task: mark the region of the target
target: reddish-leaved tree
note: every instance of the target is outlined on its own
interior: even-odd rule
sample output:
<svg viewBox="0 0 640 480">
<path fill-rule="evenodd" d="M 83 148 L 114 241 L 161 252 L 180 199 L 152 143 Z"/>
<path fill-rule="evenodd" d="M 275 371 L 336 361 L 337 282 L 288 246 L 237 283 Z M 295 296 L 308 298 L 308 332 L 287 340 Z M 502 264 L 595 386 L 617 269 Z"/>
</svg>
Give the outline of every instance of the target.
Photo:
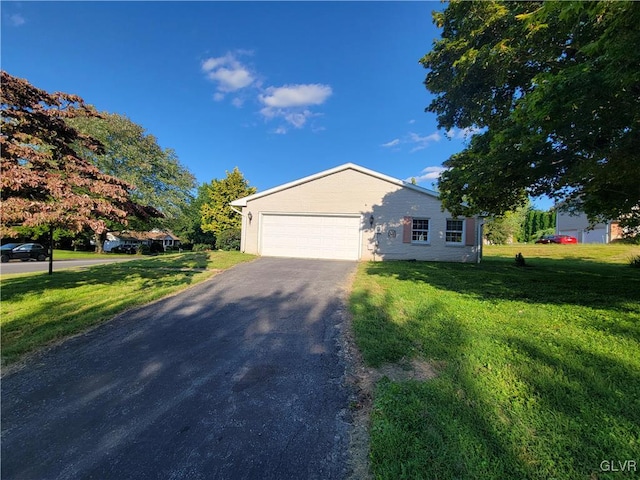
<svg viewBox="0 0 640 480">
<path fill-rule="evenodd" d="M 98 153 L 104 148 L 101 143 L 69 126 L 64 119 L 82 116 L 94 116 L 99 114 L 78 96 L 59 92 L 50 93 L 32 86 L 29 82 L 1 71 L 1 133 L 0 138 L 1 160 L 0 196 L 2 203 L 0 218 L 0 233 L 1 237 L 17 235 L 16 226 L 32 227 L 46 225 L 51 229 L 60 228 L 78 232 L 87 227 L 97 233 L 105 231 L 107 221 L 126 223 L 126 218 L 132 215 L 144 218 L 160 214 L 153 208 L 141 206 L 130 200 L 130 193 L 134 186 L 117 178 L 103 173 L 91 163 L 80 156 L 77 151 L 79 144 Z"/>
</svg>

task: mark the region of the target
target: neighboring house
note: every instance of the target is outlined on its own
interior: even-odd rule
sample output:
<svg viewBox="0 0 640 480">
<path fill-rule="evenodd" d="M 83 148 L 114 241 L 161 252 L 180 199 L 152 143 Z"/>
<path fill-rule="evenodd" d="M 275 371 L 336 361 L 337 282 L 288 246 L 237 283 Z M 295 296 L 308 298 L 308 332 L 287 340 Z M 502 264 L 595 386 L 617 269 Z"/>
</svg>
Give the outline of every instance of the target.
<svg viewBox="0 0 640 480">
<path fill-rule="evenodd" d="M 479 262 L 481 255 L 481 225 L 477 218 L 455 218 L 442 209 L 437 193 L 354 164 L 349 163 L 286 184 L 233 201 L 230 206 L 241 208 L 242 220 L 241 250 L 248 253 L 270 256 L 354 260 L 387 260 L 406 259 L 463 262 Z"/>
<path fill-rule="evenodd" d="M 168 247 L 180 247 L 180 239 L 171 232 L 154 229 L 148 232 L 137 232 L 133 231 L 111 232 L 107 232 L 107 239 L 104 243 L 103 250 L 108 252 L 117 247 L 137 247 L 143 245 L 150 245 L 153 243 L 160 243 L 165 251 Z"/>
<path fill-rule="evenodd" d="M 624 235 L 618 221 L 613 221 L 606 223 L 599 223 L 590 227 L 586 214 L 582 213 L 578 214 L 572 214 L 558 210 L 556 218 L 556 233 L 559 235 L 568 235 L 576 237 L 579 243 L 608 243 L 615 239 L 620 238 Z"/>
</svg>

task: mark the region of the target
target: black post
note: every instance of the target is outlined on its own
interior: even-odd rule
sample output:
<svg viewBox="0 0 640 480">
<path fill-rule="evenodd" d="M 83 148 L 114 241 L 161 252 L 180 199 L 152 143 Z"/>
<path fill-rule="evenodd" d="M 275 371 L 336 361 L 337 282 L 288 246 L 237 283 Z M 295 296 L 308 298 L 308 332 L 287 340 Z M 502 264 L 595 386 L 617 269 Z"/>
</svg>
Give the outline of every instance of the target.
<svg viewBox="0 0 640 480">
<path fill-rule="evenodd" d="M 50 226 L 49 235 L 49 269 L 48 274 L 52 276 L 53 270 L 53 226 Z"/>
</svg>

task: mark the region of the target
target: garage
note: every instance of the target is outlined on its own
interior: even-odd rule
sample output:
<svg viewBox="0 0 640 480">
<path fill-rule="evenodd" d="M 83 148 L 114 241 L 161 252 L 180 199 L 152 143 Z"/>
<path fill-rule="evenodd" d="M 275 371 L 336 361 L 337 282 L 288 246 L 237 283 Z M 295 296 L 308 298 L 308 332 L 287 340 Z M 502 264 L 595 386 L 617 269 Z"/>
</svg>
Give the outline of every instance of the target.
<svg viewBox="0 0 640 480">
<path fill-rule="evenodd" d="M 358 260 L 360 256 L 359 248 L 361 239 L 360 228 L 361 216 L 357 214 L 352 215 L 344 214 L 302 214 L 262 213 L 260 221 L 260 254 L 266 256 L 350 260 Z"/>
<path fill-rule="evenodd" d="M 591 230 L 586 230 L 583 232 L 583 236 L 580 243 L 608 243 L 607 236 L 607 232 L 605 228 L 598 228 Z"/>
<path fill-rule="evenodd" d="M 444 209 L 437 193 L 421 187 L 351 163 L 346 163 L 230 202 L 229 207 L 240 216 L 241 228 L 240 250 L 248 254 L 279 257 L 360 261 L 405 260 L 419 260 L 461 262 L 476 262 L 480 260 L 481 226 L 477 218 L 456 218 Z"/>
</svg>

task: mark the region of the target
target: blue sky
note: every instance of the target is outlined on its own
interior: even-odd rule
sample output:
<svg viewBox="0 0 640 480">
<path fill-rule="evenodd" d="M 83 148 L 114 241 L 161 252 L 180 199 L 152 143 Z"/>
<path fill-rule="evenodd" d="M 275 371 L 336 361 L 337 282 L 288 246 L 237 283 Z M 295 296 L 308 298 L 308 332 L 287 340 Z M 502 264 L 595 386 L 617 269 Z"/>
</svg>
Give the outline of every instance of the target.
<svg viewBox="0 0 640 480">
<path fill-rule="evenodd" d="M 350 161 L 400 179 L 416 178 L 419 184 L 430 189 L 446 158 L 462 149 L 469 132 L 437 130 L 436 115 L 423 111 L 432 98 L 422 83 L 426 72 L 418 62 L 440 35 L 431 21 L 431 12 L 445 7 L 441 2 L 2 2 L 2 68 L 42 89 L 77 94 L 99 110 L 126 115 L 156 137 L 163 148 L 171 148 L 200 183 L 223 177 L 237 165 L 251 185 L 261 191 Z"/>
</svg>

